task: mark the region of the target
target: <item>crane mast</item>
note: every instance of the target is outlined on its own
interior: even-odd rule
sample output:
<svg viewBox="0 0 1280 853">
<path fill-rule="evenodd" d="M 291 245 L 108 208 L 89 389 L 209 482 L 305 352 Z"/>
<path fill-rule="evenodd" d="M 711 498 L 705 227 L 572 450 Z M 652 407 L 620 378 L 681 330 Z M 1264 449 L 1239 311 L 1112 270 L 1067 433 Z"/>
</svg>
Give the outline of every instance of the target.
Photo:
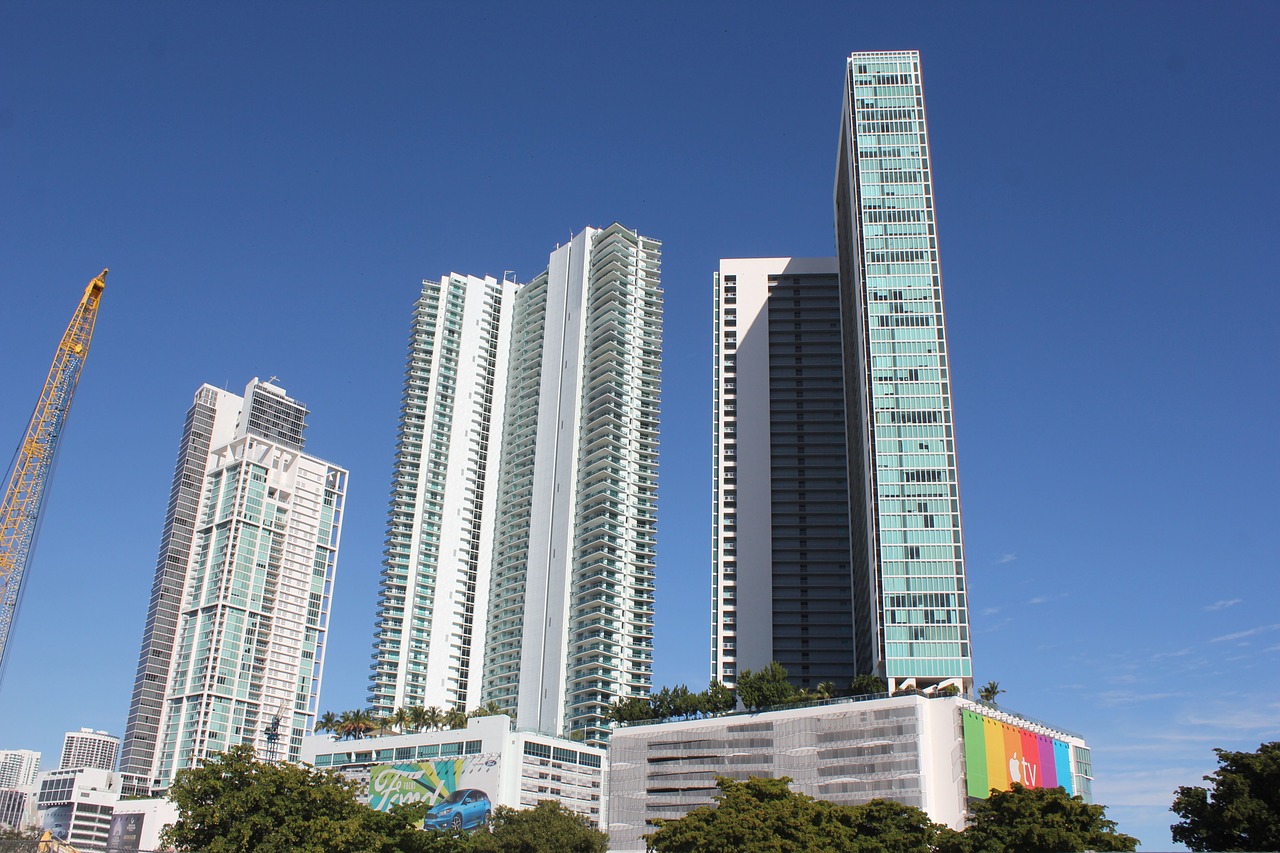
<svg viewBox="0 0 1280 853">
<path fill-rule="evenodd" d="M 89 283 L 59 345 L 26 431 L 16 453 L 0 503 L 0 677 L 3 673 L 8 638 L 21 600 L 22 583 L 37 531 L 40 510 L 47 492 L 56 453 L 91 340 L 107 273 L 106 269 Z"/>
</svg>

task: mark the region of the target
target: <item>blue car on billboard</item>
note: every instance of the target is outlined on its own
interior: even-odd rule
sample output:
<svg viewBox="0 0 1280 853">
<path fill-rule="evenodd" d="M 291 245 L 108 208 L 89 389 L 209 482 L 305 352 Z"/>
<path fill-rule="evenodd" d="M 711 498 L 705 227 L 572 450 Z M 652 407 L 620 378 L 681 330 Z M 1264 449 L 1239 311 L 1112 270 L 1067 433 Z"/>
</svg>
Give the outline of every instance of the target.
<svg viewBox="0 0 1280 853">
<path fill-rule="evenodd" d="M 424 828 L 435 829 L 451 829 L 455 830 L 470 829 L 487 824 L 492 811 L 491 802 L 486 793 L 477 789 L 458 789 L 444 799 L 434 805 L 428 812 L 424 820 Z"/>
</svg>

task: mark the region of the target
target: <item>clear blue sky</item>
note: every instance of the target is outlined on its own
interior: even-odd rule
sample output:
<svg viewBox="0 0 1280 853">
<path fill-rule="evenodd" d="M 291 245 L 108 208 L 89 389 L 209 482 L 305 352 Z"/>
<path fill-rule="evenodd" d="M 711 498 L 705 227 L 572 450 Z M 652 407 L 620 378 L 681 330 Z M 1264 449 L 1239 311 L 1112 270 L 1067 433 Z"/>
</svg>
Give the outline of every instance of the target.
<svg viewBox="0 0 1280 853">
<path fill-rule="evenodd" d="M 322 704 L 336 710 L 363 705 L 409 308 L 423 278 L 454 272 L 532 277 L 571 231 L 616 220 L 664 241 L 667 333 L 660 519 L 656 682 L 702 684 L 708 676 L 711 276 L 719 257 L 833 254 L 831 202 L 843 59 L 851 50 L 917 48 L 923 52 L 950 336 L 977 678 L 999 680 L 1007 706 L 1084 733 L 1094 745 L 1097 799 L 1150 849 L 1167 848 L 1170 792 L 1213 768 L 1212 747 L 1249 748 L 1280 737 L 1280 616 L 1276 616 L 1277 446 L 1277 171 L 1268 159 L 1280 135 L 1280 8 L 1272 3 L 828 3 L 519 4 L 515 3 L 6 3 L 0 14 L 0 448 L 16 446 L 59 336 L 87 279 L 111 266 L 98 330 L 70 423 L 0 698 L 0 748 L 39 748 L 54 763 L 63 731 L 85 725 L 122 734 L 183 413 L 202 381 L 239 390 L 251 376 L 272 377 L 312 408 L 308 449 L 352 470 Z"/>
</svg>

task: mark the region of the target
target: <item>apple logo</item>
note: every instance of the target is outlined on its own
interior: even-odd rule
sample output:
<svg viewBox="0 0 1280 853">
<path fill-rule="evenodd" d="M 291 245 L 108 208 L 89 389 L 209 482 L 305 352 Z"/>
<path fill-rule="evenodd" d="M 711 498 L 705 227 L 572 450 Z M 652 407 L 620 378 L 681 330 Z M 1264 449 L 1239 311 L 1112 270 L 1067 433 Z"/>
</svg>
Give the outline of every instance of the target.
<svg viewBox="0 0 1280 853">
<path fill-rule="evenodd" d="M 1009 760 L 1008 764 L 1009 772 L 1009 776 L 1012 783 L 1016 783 L 1021 781 L 1020 762 L 1016 752 Z"/>
</svg>

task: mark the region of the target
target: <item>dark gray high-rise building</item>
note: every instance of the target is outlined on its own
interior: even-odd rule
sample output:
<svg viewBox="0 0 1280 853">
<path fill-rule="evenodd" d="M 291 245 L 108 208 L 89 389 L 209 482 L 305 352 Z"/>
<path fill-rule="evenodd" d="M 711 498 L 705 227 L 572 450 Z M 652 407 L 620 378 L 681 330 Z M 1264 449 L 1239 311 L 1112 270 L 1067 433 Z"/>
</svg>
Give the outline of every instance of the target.
<svg viewBox="0 0 1280 853">
<path fill-rule="evenodd" d="M 877 674 L 892 688 L 971 684 L 972 671 L 949 374 L 928 144 L 918 52 L 857 52 L 848 59 L 835 192 L 836 259 L 725 259 L 716 278 L 716 345 L 713 676 L 732 685 L 743 668 L 756 669 L 776 659 L 802 687 L 830 681 L 843 689 L 854 674 Z"/>
</svg>

